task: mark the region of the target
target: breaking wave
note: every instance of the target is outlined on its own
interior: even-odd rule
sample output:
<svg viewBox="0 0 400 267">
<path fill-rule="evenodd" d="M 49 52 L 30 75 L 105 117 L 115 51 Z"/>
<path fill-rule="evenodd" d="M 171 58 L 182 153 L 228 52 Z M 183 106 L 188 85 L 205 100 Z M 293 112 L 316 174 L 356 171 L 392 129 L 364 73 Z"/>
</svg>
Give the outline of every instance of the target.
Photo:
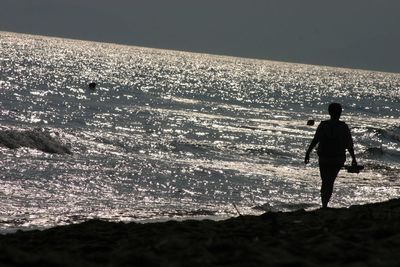
<svg viewBox="0 0 400 267">
<path fill-rule="evenodd" d="M 50 132 L 40 129 L 36 129 L 32 130 L 6 130 L 0 131 L 0 145 L 6 147 L 10 149 L 17 149 L 21 147 L 26 147 L 35 149 L 40 150 L 47 153 L 60 154 L 72 154 L 70 148 L 63 144 L 56 138 L 51 136 Z"/>
</svg>

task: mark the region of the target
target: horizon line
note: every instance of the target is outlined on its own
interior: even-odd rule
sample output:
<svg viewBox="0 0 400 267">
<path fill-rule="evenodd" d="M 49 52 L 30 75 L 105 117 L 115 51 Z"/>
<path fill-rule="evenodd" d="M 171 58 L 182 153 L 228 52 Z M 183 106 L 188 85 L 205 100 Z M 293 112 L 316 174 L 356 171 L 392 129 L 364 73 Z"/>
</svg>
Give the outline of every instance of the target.
<svg viewBox="0 0 400 267">
<path fill-rule="evenodd" d="M 88 39 L 83 39 L 72 37 L 49 35 L 30 33 L 12 31 L 2 30 L 0 28 L 0 33 L 5 33 L 18 34 L 32 36 L 37 36 L 46 38 L 63 39 L 74 41 L 88 42 L 121 46 L 136 47 L 146 49 L 153 49 L 158 50 L 171 51 L 183 53 L 189 53 L 219 57 L 224 57 L 244 59 L 251 60 L 264 61 L 275 62 L 285 64 L 290 64 L 310 66 L 331 68 L 356 71 L 369 72 L 398 75 L 400 72 L 369 69 L 359 68 L 353 68 L 349 67 L 332 65 L 328 65 L 290 61 L 262 58 L 251 57 L 247 56 L 248 57 L 234 55 L 215 53 L 208 52 L 202 51 L 195 51 L 183 50 L 171 48 L 167 48 L 148 46 L 138 45 L 126 43 L 120 43 L 109 41 L 103 41 Z"/>
</svg>

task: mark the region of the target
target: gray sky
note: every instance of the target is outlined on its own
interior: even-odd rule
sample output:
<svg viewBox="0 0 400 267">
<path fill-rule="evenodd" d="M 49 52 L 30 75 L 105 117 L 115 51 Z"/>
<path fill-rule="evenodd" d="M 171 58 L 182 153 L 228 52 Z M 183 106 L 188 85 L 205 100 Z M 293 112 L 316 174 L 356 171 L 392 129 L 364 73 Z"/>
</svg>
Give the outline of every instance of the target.
<svg viewBox="0 0 400 267">
<path fill-rule="evenodd" d="M 0 0 L 0 30 L 56 36 L 162 48 L 238 56 L 286 61 L 387 71 L 400 72 L 400 0 L 394 0 Z"/>
</svg>

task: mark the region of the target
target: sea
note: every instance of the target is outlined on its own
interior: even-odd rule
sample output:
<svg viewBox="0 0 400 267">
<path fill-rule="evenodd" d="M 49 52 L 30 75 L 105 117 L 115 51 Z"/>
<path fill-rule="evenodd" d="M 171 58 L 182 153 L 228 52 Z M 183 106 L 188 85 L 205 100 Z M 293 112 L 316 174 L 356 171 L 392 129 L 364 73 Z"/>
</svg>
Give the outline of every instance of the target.
<svg viewBox="0 0 400 267">
<path fill-rule="evenodd" d="M 357 161 L 366 167 L 360 174 L 341 171 L 336 181 L 331 207 L 342 208 L 400 197 L 400 74 L 289 63 L 103 43 L 0 32 L 0 233 L 45 228 L 97 219 L 120 222 L 148 222 L 172 220 L 201 219 L 220 220 L 241 215 L 256 215 L 270 211 L 312 210 L 320 208 L 320 181 L 317 154 L 312 152 L 310 165 L 304 165 L 305 152 L 320 121 L 329 119 L 327 108 L 330 102 L 340 102 L 344 109 L 341 119 L 349 125 L 354 139 Z M 315 125 L 307 125 L 308 120 L 315 120 Z M 96 83 L 95 88 L 89 88 L 89 83 Z"/>
</svg>

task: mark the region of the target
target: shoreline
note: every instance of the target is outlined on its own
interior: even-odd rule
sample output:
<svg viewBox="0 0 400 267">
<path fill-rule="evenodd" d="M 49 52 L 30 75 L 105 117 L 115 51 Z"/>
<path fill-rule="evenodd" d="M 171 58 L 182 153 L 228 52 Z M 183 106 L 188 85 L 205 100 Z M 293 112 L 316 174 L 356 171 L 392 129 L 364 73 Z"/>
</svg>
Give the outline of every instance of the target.
<svg viewBox="0 0 400 267">
<path fill-rule="evenodd" d="M 0 260 L 3 266 L 176 266 L 319 266 L 397 266 L 400 260 L 400 199 L 395 199 L 384 202 L 354 206 L 347 208 L 320 209 L 311 211 L 300 210 L 293 212 L 268 212 L 258 216 L 242 216 L 221 221 L 203 220 L 171 221 L 155 223 L 118 223 L 93 220 L 78 224 L 56 227 L 44 230 L 22 231 L 0 236 Z"/>
</svg>

